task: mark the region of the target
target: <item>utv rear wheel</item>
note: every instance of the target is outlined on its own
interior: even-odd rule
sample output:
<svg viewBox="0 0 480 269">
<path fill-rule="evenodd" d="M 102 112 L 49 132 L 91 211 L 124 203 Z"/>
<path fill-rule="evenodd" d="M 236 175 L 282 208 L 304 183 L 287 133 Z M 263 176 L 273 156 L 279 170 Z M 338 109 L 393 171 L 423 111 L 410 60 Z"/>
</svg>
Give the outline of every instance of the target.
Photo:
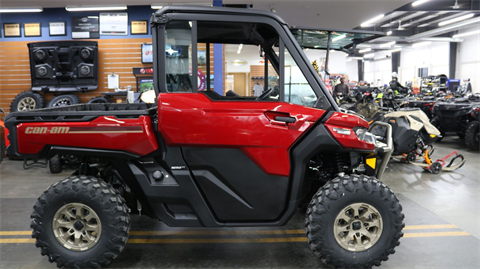
<svg viewBox="0 0 480 269">
<path fill-rule="evenodd" d="M 52 174 L 53 172 L 53 174 L 62 172 L 62 160 L 60 156 L 58 155 L 54 155 L 49 161 L 49 169 Z"/>
<path fill-rule="evenodd" d="M 311 249 L 324 263 L 336 267 L 353 268 L 378 266 L 382 261 L 386 261 L 389 255 L 395 253 L 394 248 L 400 244 L 399 240 L 403 235 L 402 230 L 404 226 L 402 208 L 398 200 L 390 189 L 382 183 L 374 178 L 363 176 L 353 175 L 336 178 L 319 189 L 308 206 L 306 218 L 306 229 L 307 239 Z"/>
<path fill-rule="evenodd" d="M 124 199 L 108 184 L 94 177 L 82 176 L 72 176 L 50 186 L 40 197 L 34 207 L 31 225 L 33 229 L 32 237 L 36 239 L 36 246 L 41 249 L 41 254 L 49 256 L 49 262 L 56 262 L 58 267 L 77 268 L 100 268 L 107 265 L 121 253 L 127 241 L 130 227 L 130 219 Z"/>
<path fill-rule="evenodd" d="M 467 147 L 471 150 L 473 150 L 478 151 L 480 147 L 480 122 L 478 121 L 473 121 L 470 125 L 466 132 L 465 136 L 465 140 Z"/>
</svg>

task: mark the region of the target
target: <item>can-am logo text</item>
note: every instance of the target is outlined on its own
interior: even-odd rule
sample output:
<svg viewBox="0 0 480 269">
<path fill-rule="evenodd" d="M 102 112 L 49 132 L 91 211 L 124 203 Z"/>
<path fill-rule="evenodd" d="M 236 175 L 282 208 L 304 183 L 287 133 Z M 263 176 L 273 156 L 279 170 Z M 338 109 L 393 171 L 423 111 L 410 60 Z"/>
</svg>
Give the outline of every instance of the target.
<svg viewBox="0 0 480 269">
<path fill-rule="evenodd" d="M 70 127 L 27 127 L 25 131 L 25 134 L 64 134 L 69 133 Z"/>
</svg>

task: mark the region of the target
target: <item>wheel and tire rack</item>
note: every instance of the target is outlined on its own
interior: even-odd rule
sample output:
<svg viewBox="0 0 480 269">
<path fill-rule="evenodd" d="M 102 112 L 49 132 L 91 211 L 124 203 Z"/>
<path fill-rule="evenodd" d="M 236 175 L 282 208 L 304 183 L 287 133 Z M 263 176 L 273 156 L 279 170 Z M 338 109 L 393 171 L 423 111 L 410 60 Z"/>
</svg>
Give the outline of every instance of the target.
<svg viewBox="0 0 480 269">
<path fill-rule="evenodd" d="M 479 151 L 480 147 L 480 122 L 478 121 L 473 121 L 468 128 L 465 134 L 465 140 L 467 147 L 471 150 Z"/>
<path fill-rule="evenodd" d="M 66 95 L 62 95 L 56 96 L 49 101 L 47 107 L 51 108 L 52 107 L 67 106 L 71 105 L 80 104 L 81 102 L 80 98 L 77 95 L 73 94 L 64 94 Z"/>
<path fill-rule="evenodd" d="M 105 96 L 98 96 L 93 98 L 88 101 L 87 100 L 87 104 L 96 103 L 112 103 L 111 99 L 109 97 Z"/>
<path fill-rule="evenodd" d="M 121 253 L 127 241 L 130 227 L 130 218 L 124 198 L 109 184 L 99 179 L 89 176 L 71 176 L 50 186 L 38 199 L 34 207 L 31 225 L 33 229 L 32 237 L 36 239 L 36 247 L 41 248 L 41 254 L 48 256 L 50 262 L 55 262 L 59 268 L 63 266 L 69 268 L 98 268 L 106 266 Z"/>
<path fill-rule="evenodd" d="M 41 94 L 31 91 L 24 91 L 16 96 L 11 103 L 10 110 L 11 112 L 20 111 L 27 111 L 35 109 L 44 108 L 46 104 L 46 100 L 45 99 Z"/>
<path fill-rule="evenodd" d="M 389 255 L 395 253 L 394 248 L 400 244 L 399 240 L 403 235 L 402 230 L 404 226 L 402 208 L 394 194 L 388 187 L 373 177 L 350 175 L 336 178 L 329 182 L 316 193 L 309 205 L 305 219 L 307 240 L 314 253 L 325 263 L 334 267 L 349 268 L 368 268 L 387 260 Z"/>
<path fill-rule="evenodd" d="M 54 155 L 49 161 L 49 169 L 51 173 L 58 173 L 62 172 L 62 168 L 63 162 L 62 158 L 58 155 Z"/>
</svg>

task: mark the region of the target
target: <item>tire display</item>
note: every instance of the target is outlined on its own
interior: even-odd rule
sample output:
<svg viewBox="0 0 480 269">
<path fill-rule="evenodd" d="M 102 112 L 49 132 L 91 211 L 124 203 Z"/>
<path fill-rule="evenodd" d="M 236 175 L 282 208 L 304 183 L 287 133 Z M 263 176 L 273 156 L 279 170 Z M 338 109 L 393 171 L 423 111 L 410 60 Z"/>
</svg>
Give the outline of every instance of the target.
<svg viewBox="0 0 480 269">
<path fill-rule="evenodd" d="M 29 111 L 35 109 L 44 108 L 46 104 L 46 100 L 45 99 L 41 94 L 31 91 L 24 91 L 16 96 L 13 100 L 11 104 L 10 109 L 11 112 L 20 111 Z"/>
<path fill-rule="evenodd" d="M 54 155 L 49 161 L 49 169 L 52 174 L 53 172 L 53 174 L 62 172 L 62 160 L 60 156 L 58 155 Z"/>
<path fill-rule="evenodd" d="M 32 237 L 36 239 L 36 247 L 41 248 L 41 255 L 48 255 L 50 263 L 56 262 L 58 267 L 77 268 L 99 268 L 107 265 L 121 253 L 127 241 L 130 227 L 130 217 L 124 198 L 108 184 L 103 181 L 91 176 L 72 176 L 50 186 L 40 197 L 34 207 L 31 225 L 33 229 Z M 90 250 L 95 247 L 95 252 Z"/>
<path fill-rule="evenodd" d="M 480 122 L 478 121 L 473 121 L 468 128 L 465 135 L 465 140 L 467 147 L 471 150 L 473 150 L 478 151 L 480 147 L 480 136 Z"/>
<path fill-rule="evenodd" d="M 404 226 L 402 208 L 392 191 L 385 185 L 374 178 L 365 176 L 352 175 L 335 178 L 320 189 L 315 195 L 309 205 L 305 220 L 307 239 L 311 249 L 324 262 L 335 267 L 350 268 L 368 268 L 387 260 L 389 255 L 395 253 L 394 248 L 400 244 L 399 240 L 403 235 L 402 230 Z"/>
<path fill-rule="evenodd" d="M 68 105 L 71 105 L 80 104 L 81 102 L 80 98 L 77 95 L 73 94 L 67 94 L 65 95 L 60 95 L 55 97 L 50 100 L 47 107 L 70 106 Z"/>
<path fill-rule="evenodd" d="M 110 103 L 112 102 L 111 99 L 105 96 L 98 96 L 93 98 L 88 101 L 87 100 L 87 104 L 96 103 Z"/>
</svg>

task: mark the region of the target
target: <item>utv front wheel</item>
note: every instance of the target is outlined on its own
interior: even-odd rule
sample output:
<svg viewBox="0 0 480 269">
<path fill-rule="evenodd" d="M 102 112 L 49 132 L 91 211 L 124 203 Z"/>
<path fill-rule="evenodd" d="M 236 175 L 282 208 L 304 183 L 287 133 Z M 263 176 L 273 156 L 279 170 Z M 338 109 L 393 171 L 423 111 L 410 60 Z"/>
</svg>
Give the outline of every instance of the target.
<svg viewBox="0 0 480 269">
<path fill-rule="evenodd" d="M 49 262 L 56 262 L 58 267 L 77 268 L 100 268 L 107 265 L 120 254 L 126 244 L 130 227 L 130 219 L 124 199 L 108 184 L 94 177 L 80 176 L 73 176 L 52 185 L 41 195 L 34 207 L 31 226 L 33 230 L 32 237 L 36 239 L 36 246 L 41 249 L 41 254 L 49 256 Z"/>
<path fill-rule="evenodd" d="M 403 235 L 402 230 L 404 226 L 402 208 L 398 200 L 390 189 L 375 178 L 354 175 L 336 178 L 325 185 L 316 193 L 309 205 L 306 217 L 306 232 L 309 245 L 315 254 L 325 263 L 332 266 L 346 268 L 371 267 L 387 260 L 389 255 L 395 253 L 394 248 L 400 244 L 399 240 Z"/>
<path fill-rule="evenodd" d="M 478 151 L 480 147 L 480 122 L 478 121 L 473 121 L 470 125 L 466 132 L 465 139 L 466 144 L 469 149 L 472 150 Z"/>
</svg>

